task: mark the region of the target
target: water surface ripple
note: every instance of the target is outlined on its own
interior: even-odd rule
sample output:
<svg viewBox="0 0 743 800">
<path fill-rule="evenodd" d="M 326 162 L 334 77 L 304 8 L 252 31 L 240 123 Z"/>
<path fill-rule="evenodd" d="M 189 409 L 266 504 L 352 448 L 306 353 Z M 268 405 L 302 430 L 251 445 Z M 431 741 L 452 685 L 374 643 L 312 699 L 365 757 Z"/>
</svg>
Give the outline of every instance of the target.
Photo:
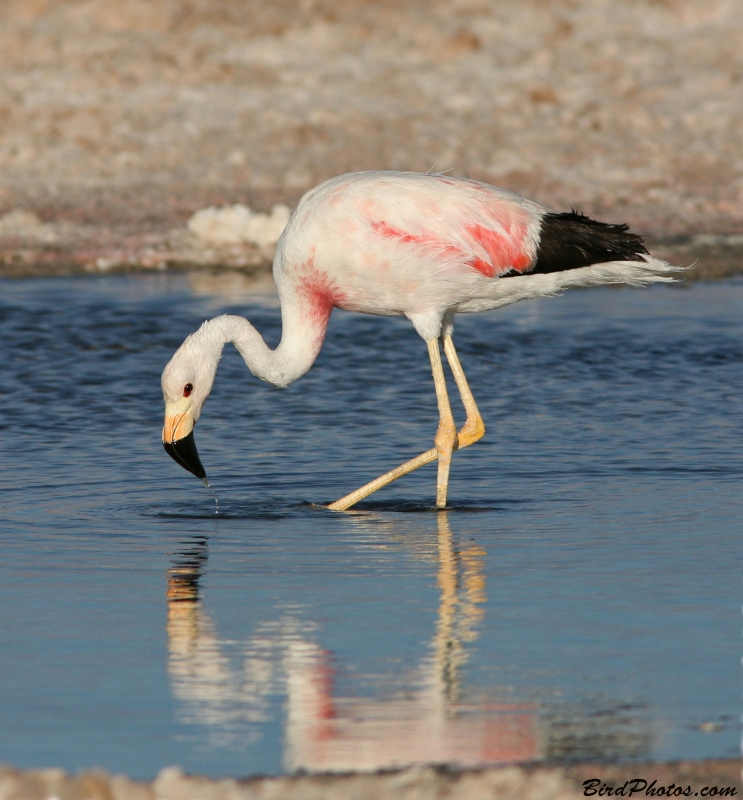
<svg viewBox="0 0 743 800">
<path fill-rule="evenodd" d="M 593 289 L 458 320 L 454 337 L 488 428 L 487 439 L 454 457 L 448 511 L 434 510 L 435 467 L 424 467 L 344 514 L 325 511 L 324 505 L 430 446 L 438 418 L 425 346 L 406 321 L 334 313 L 324 349 L 311 373 L 287 390 L 278 391 L 252 378 L 233 349 L 227 349 L 196 433 L 200 454 L 221 499 L 218 519 L 210 493 L 166 456 L 159 441 L 162 412 L 159 373 L 176 347 L 203 319 L 224 312 L 247 314 L 273 347 L 281 336 L 277 300 L 240 279 L 199 275 L 0 281 L 0 332 L 3 356 L 0 427 L 0 603 L 0 760 L 21 766 L 102 767 L 147 778 L 168 763 L 211 775 L 367 768 L 426 761 L 471 763 L 582 759 L 615 760 L 691 758 L 736 755 L 739 663 L 738 554 L 743 470 L 743 281 L 640 290 Z"/>
</svg>

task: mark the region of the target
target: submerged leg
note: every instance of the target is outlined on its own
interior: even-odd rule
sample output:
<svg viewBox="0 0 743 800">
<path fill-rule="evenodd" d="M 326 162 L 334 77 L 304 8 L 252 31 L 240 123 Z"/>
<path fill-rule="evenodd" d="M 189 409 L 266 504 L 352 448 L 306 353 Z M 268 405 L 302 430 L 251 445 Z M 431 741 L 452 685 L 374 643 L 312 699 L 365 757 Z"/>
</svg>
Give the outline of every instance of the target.
<svg viewBox="0 0 743 800">
<path fill-rule="evenodd" d="M 391 482 L 440 457 L 441 452 L 449 451 L 444 471 L 442 471 L 440 460 L 437 478 L 437 506 L 444 507 L 446 500 L 446 491 L 451 453 L 456 444 L 456 429 L 449 404 L 437 340 L 433 339 L 427 342 L 434 377 L 440 416 L 440 422 L 435 441 L 437 446 L 395 468 L 328 506 L 332 510 L 346 510 L 355 504 Z M 448 422 L 445 423 L 442 413 L 442 387 L 443 389 L 443 401 L 448 412 Z M 443 479 L 443 503 L 439 504 L 442 481 Z"/>
<path fill-rule="evenodd" d="M 466 422 L 460 430 L 458 436 L 458 449 L 469 446 L 483 437 L 485 433 L 485 426 L 454 347 L 453 340 L 450 334 L 446 334 L 442 338 L 445 353 L 460 394 L 467 416 Z"/>
</svg>

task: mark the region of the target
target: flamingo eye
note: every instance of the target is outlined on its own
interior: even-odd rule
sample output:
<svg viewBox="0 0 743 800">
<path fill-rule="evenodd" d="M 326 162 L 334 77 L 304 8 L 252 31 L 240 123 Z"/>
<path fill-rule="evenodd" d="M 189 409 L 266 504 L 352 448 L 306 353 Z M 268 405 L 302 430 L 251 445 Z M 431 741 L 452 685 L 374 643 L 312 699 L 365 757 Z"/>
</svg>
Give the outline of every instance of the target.
<svg viewBox="0 0 743 800">
<path fill-rule="evenodd" d="M 185 397 L 189 397 L 193 390 L 193 384 L 189 383 L 184 386 L 183 395 Z"/>
</svg>

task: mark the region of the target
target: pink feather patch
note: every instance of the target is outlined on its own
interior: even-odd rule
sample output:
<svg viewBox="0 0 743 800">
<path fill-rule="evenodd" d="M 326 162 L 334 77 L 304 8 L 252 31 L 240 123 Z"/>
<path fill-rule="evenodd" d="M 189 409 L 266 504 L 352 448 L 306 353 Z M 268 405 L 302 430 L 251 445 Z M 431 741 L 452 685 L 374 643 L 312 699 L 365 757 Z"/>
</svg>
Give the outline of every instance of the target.
<svg viewBox="0 0 743 800">
<path fill-rule="evenodd" d="M 300 277 L 297 288 L 305 307 L 305 315 L 315 323 L 325 323 L 333 308 L 343 303 L 347 298 L 347 294 L 339 289 L 331 279 L 325 273 L 318 270 L 314 265 L 314 256 L 300 266 L 297 271 Z"/>
<path fill-rule="evenodd" d="M 499 232 L 480 225 L 465 226 L 465 229 L 475 242 L 483 248 L 489 257 L 489 263 L 479 259 L 474 259 L 469 262 L 473 267 L 488 277 L 494 277 L 498 274 L 511 270 L 523 273 L 530 265 L 532 260 L 523 250 L 523 245 L 526 234 L 526 225 L 516 224 L 509 227 L 509 235 L 504 235 Z"/>
<path fill-rule="evenodd" d="M 491 278 L 512 270 L 522 273 L 527 271 L 533 260 L 523 249 L 527 231 L 526 225 L 518 223 L 511 224 L 511 220 L 498 220 L 505 223 L 509 233 L 505 235 L 497 231 L 478 224 L 465 226 L 464 230 L 474 245 L 485 251 L 489 260 L 476 257 L 468 259 L 466 263 L 485 276 Z M 382 219 L 371 223 L 373 229 L 383 237 L 395 239 L 401 242 L 424 246 L 434 250 L 443 257 L 467 255 L 461 249 L 436 237 L 423 234 L 413 234 L 395 229 Z"/>
</svg>

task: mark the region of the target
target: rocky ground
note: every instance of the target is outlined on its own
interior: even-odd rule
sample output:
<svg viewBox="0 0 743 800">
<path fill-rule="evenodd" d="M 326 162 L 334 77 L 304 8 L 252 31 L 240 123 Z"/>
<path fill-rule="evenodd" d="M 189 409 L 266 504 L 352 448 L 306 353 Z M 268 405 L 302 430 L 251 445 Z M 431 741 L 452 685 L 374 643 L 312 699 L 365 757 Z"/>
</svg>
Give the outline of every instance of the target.
<svg viewBox="0 0 743 800">
<path fill-rule="evenodd" d="M 27 0 L 5 0 L 0 5 L 0 216 L 0 275 L 207 266 L 262 267 L 270 260 L 270 248 L 245 241 L 227 246 L 201 241 L 185 226 L 192 214 L 205 206 L 241 203 L 265 213 L 278 201 L 291 206 L 311 185 L 343 171 L 377 168 L 450 170 L 514 189 L 558 210 L 574 207 L 611 221 L 626 221 L 651 238 L 659 250 L 685 264 L 700 256 L 697 274 L 736 271 L 743 261 L 743 4 L 736 0 L 360 0 Z"/>
<path fill-rule="evenodd" d="M 565 768 L 536 767 L 532 768 L 513 767 L 458 771 L 425 767 L 378 773 L 343 775 L 308 775 L 291 777 L 215 780 L 185 776 L 176 768 L 165 768 L 153 783 L 135 782 L 123 776 L 111 776 L 103 772 L 93 772 L 71 777 L 56 769 L 22 773 L 8 768 L 0 769 L 0 800 L 143 800 L 315 800 L 574 800 L 587 796 L 607 796 L 606 787 L 617 789 L 629 782 L 621 796 L 635 788 L 634 798 L 672 796 L 677 787 L 695 797 L 714 788 L 717 797 L 720 789 L 728 790 L 724 796 L 739 796 L 743 788 L 741 781 L 741 763 L 737 760 L 615 766 L 581 765 Z M 586 788 L 584 781 L 593 781 Z"/>
</svg>

